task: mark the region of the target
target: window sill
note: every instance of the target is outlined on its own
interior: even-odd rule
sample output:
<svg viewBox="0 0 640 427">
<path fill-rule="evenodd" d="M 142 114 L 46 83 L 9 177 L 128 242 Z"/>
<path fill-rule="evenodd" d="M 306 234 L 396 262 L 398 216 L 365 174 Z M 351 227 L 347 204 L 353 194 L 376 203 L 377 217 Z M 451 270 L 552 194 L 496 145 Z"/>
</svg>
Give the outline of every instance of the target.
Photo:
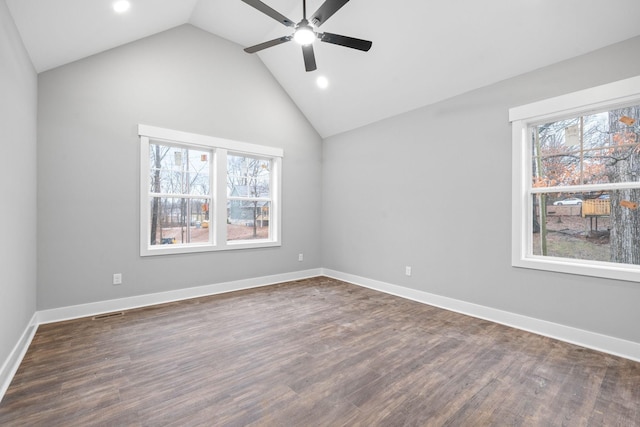
<svg viewBox="0 0 640 427">
<path fill-rule="evenodd" d="M 182 245 L 178 244 L 162 245 L 151 247 L 144 247 L 141 251 L 140 256 L 144 257 L 149 256 L 156 256 L 178 254 L 182 254 L 224 251 L 246 249 L 254 249 L 272 247 L 277 247 L 281 246 L 281 242 L 263 240 L 259 241 L 245 241 L 226 242 L 228 243 L 224 246 L 202 245 Z"/>
<path fill-rule="evenodd" d="M 512 262 L 512 266 L 522 268 L 541 270 L 577 275 L 597 277 L 609 279 L 629 281 L 637 282 L 640 281 L 640 266 L 625 264 L 620 264 L 596 261 L 586 261 L 575 259 L 571 259 L 537 256 L 532 255 L 527 257 L 513 257 Z"/>
</svg>

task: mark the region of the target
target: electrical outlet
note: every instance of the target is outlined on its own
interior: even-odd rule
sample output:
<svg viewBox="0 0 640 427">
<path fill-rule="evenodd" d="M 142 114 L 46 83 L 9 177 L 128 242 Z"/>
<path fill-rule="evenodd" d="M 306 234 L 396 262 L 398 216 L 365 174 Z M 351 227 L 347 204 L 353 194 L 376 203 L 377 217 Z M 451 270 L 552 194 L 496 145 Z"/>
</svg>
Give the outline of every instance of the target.
<svg viewBox="0 0 640 427">
<path fill-rule="evenodd" d="M 410 266 L 406 266 L 405 269 L 405 275 L 407 276 L 411 276 L 412 272 L 412 267 Z"/>
<path fill-rule="evenodd" d="M 113 275 L 113 285 L 118 285 L 122 284 L 122 274 L 120 273 L 116 273 L 114 274 Z"/>
<path fill-rule="evenodd" d="M 305 259 L 304 258 L 303 253 L 299 253 L 298 257 L 298 261 L 301 262 Z"/>
</svg>

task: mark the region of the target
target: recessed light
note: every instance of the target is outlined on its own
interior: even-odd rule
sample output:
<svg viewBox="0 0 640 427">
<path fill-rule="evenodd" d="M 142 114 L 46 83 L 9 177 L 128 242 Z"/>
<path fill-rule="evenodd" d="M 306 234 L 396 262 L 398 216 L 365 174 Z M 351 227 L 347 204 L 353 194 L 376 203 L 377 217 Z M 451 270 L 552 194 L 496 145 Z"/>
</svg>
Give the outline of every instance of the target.
<svg viewBox="0 0 640 427">
<path fill-rule="evenodd" d="M 118 13 L 123 13 L 127 11 L 130 7 L 130 2 L 126 0 L 119 0 L 114 3 L 113 6 L 114 11 Z"/>
<path fill-rule="evenodd" d="M 316 81 L 316 83 L 320 89 L 325 89 L 328 87 L 329 83 L 328 79 L 327 78 L 323 76 L 319 76 Z"/>
</svg>

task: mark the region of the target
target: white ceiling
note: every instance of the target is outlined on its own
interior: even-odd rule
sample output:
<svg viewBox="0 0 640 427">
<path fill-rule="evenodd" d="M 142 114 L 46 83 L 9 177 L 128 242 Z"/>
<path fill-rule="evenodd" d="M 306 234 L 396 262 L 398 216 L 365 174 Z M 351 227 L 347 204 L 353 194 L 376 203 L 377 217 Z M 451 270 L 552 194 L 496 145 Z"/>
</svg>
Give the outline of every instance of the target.
<svg viewBox="0 0 640 427">
<path fill-rule="evenodd" d="M 320 42 L 314 45 L 318 70 L 305 73 L 300 46 L 292 42 L 266 49 L 258 54 L 271 72 L 321 135 L 325 137 L 352 129 L 624 40 L 640 34 L 640 10 L 638 0 L 444 0 L 437 1 L 413 0 L 386 1 L 379 0 L 351 0 L 322 26 L 320 30 L 374 41 L 369 53 Z M 239 0 L 131 0 L 132 6 L 128 13 L 121 15 L 113 13 L 112 0 L 5 0 L 37 71 L 41 72 L 182 24 L 188 23 L 239 44 L 239 49 L 291 33 L 292 29 L 282 25 Z M 302 17 L 302 0 L 262 0 L 267 4 L 297 23 Z M 323 91 L 314 84 L 320 74 L 330 80 L 330 87 Z M 307 15 L 311 15 L 325 0 L 307 0 Z"/>
</svg>

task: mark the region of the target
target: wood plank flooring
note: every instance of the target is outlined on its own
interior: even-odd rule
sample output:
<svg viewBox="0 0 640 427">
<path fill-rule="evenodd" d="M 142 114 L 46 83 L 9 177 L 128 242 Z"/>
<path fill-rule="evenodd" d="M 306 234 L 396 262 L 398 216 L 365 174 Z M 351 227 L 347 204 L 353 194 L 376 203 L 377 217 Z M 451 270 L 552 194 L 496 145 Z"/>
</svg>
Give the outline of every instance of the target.
<svg viewBox="0 0 640 427">
<path fill-rule="evenodd" d="M 640 426 L 640 364 L 536 335 L 322 277 L 311 279 L 128 311 L 122 315 L 95 320 L 82 319 L 41 326 L 0 406 L 0 426 L 483 426 Z"/>
</svg>

